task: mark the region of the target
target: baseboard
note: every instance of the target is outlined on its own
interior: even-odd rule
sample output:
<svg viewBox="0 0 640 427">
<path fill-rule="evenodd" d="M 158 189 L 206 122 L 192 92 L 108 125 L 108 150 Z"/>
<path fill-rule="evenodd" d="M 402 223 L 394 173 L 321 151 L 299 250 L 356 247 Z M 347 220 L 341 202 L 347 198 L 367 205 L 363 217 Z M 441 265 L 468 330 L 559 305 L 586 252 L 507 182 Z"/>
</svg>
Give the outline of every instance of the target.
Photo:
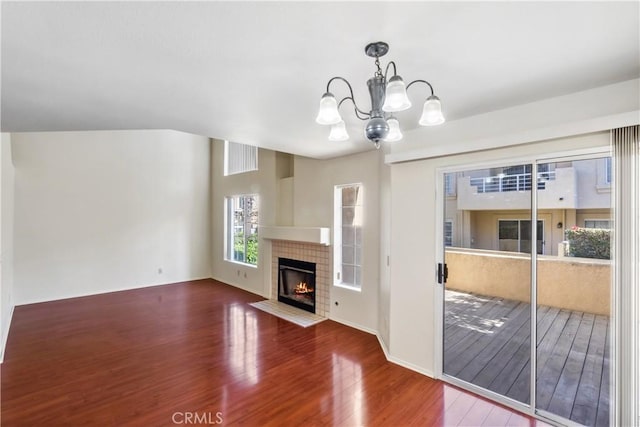
<svg viewBox="0 0 640 427">
<path fill-rule="evenodd" d="M 387 347 L 384 341 L 380 335 L 376 334 L 381 348 L 387 360 L 388 361 L 421 374 L 435 379 L 433 372 L 425 369 L 416 365 L 398 358 L 391 356 Z"/>
<path fill-rule="evenodd" d="M 4 360 L 4 356 L 8 337 L 10 328 L 11 327 L 12 319 L 15 307 L 14 305 L 11 305 L 10 312 L 7 321 L 6 334 L 0 338 L 2 339 L 0 351 L 0 364 L 2 364 Z"/>
<path fill-rule="evenodd" d="M 384 354 L 387 361 L 390 361 L 390 354 L 385 342 L 384 341 L 379 333 L 376 333 L 376 336 L 379 342 L 379 344 Z"/>
<path fill-rule="evenodd" d="M 193 278 L 182 280 L 168 282 L 152 283 L 114 289 L 106 289 L 98 290 L 86 293 L 82 293 L 66 296 L 62 296 L 49 299 L 38 299 L 27 301 L 21 301 L 17 306 L 42 303 L 76 298 L 80 298 L 89 296 L 106 294 L 116 292 L 128 291 L 132 290 L 148 288 L 156 286 L 162 286 L 195 281 L 212 279 L 209 277 L 200 277 L 198 278 Z"/>
<path fill-rule="evenodd" d="M 225 279 L 215 278 L 217 277 L 212 277 L 210 278 L 226 285 L 228 285 L 245 291 L 262 297 L 269 300 L 269 296 L 265 296 L 260 292 L 254 289 L 249 288 L 237 283 L 233 283 Z"/>
<path fill-rule="evenodd" d="M 367 327 L 342 319 L 329 317 L 329 319 L 342 324 L 349 327 L 377 336 L 377 331 Z"/>
<path fill-rule="evenodd" d="M 389 357 L 388 361 L 416 372 L 429 377 L 435 379 L 435 376 L 432 371 L 423 368 L 414 364 L 395 357 Z"/>
</svg>

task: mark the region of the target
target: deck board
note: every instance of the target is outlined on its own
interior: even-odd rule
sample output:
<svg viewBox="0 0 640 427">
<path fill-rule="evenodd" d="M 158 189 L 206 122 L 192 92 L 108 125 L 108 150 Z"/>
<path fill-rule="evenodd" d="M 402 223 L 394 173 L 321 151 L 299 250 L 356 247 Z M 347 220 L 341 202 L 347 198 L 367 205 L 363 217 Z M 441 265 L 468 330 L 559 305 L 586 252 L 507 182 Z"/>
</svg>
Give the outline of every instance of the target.
<svg viewBox="0 0 640 427">
<path fill-rule="evenodd" d="M 525 303 L 447 290 L 445 306 L 444 367 L 445 373 L 527 404 L 530 400 L 530 330 L 529 319 L 530 305 Z M 537 407 L 585 425 L 607 425 L 609 418 L 609 357 L 608 338 L 609 320 L 607 316 L 596 315 L 543 306 L 538 306 L 537 332 Z"/>
<path fill-rule="evenodd" d="M 606 344 L 607 320 L 606 316 L 595 316 L 592 334 L 583 369 L 571 416 L 573 420 L 582 424 L 586 424 L 591 420 L 596 419 L 597 409 L 598 405 L 594 405 L 594 402 L 598 402 L 600 397 L 600 387 L 598 387 L 601 381 L 604 358 L 604 349 Z"/>
</svg>

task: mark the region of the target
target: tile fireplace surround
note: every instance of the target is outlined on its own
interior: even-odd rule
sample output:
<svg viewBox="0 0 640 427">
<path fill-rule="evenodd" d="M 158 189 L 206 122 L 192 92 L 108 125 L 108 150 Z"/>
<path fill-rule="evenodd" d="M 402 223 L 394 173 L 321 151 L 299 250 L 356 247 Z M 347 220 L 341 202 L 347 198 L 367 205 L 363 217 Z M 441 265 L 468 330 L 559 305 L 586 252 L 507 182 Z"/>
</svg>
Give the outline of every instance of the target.
<svg viewBox="0 0 640 427">
<path fill-rule="evenodd" d="M 272 240 L 272 262 L 271 289 L 270 298 L 277 301 L 278 297 L 278 258 L 286 258 L 309 262 L 316 264 L 316 314 L 323 317 L 329 317 L 329 304 L 330 302 L 329 291 L 331 272 L 331 253 L 330 246 L 314 243 L 280 240 Z"/>
</svg>

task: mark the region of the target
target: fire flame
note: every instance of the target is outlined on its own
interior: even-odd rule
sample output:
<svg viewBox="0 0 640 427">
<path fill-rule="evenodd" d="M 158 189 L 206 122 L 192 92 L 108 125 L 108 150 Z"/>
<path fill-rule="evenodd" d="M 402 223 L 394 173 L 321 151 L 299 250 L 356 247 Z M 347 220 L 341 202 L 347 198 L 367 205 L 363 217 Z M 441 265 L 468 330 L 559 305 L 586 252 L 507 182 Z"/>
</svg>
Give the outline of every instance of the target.
<svg viewBox="0 0 640 427">
<path fill-rule="evenodd" d="M 295 288 L 295 290 L 294 290 L 296 294 L 303 294 L 310 293 L 314 291 L 313 288 L 308 287 L 306 283 L 304 282 L 300 282 Z"/>
</svg>

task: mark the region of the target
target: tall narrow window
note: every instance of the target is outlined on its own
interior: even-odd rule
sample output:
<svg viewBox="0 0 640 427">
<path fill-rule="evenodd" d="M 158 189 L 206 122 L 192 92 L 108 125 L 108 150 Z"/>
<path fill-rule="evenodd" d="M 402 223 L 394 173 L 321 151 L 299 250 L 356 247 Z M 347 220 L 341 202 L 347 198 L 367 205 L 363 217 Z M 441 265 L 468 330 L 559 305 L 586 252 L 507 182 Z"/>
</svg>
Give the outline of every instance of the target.
<svg viewBox="0 0 640 427">
<path fill-rule="evenodd" d="M 253 265 L 257 265 L 258 255 L 258 214 L 259 204 L 257 195 L 239 195 L 239 196 L 226 197 L 226 260 L 233 261 Z"/>
<path fill-rule="evenodd" d="M 224 174 L 225 176 L 258 170 L 258 147 L 227 141 L 225 141 L 224 158 Z"/>
<path fill-rule="evenodd" d="M 335 186 L 334 203 L 335 208 L 334 217 L 334 285 L 341 286 L 359 290 L 362 284 L 362 238 L 363 216 L 363 189 L 361 184 L 349 184 L 351 185 Z"/>
</svg>

